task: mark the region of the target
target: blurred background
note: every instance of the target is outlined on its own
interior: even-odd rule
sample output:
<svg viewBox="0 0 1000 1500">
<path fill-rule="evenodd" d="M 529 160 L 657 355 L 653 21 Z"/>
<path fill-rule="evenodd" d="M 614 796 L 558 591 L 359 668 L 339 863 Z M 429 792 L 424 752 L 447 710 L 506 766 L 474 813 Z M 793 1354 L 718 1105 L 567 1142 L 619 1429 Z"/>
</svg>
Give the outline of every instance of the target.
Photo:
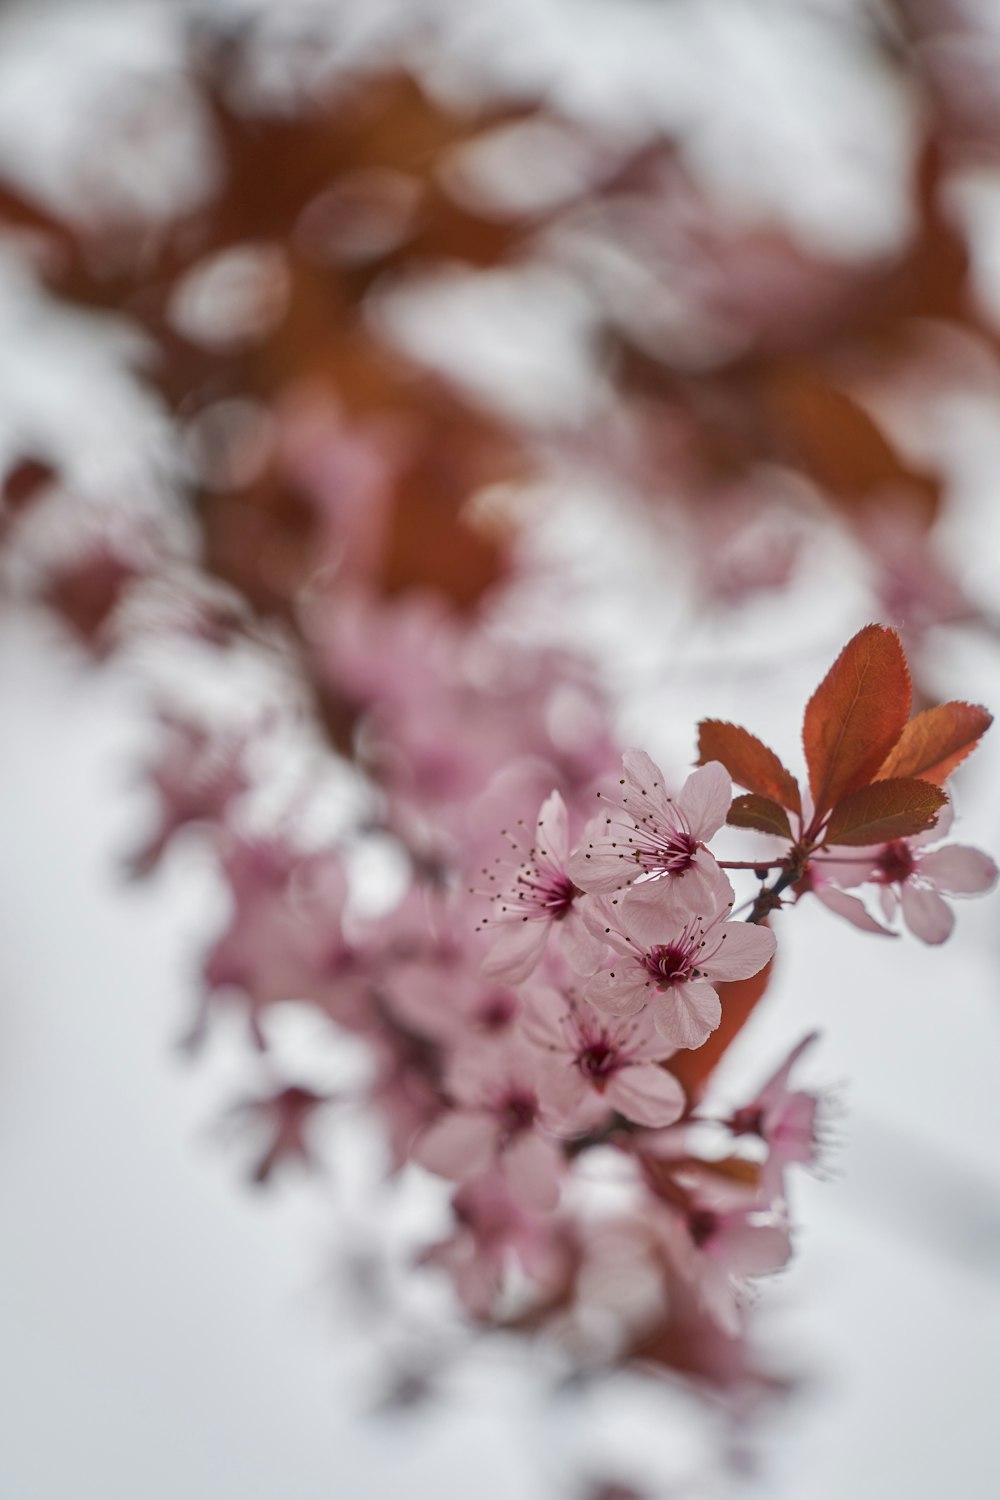
<svg viewBox="0 0 1000 1500">
<path fill-rule="evenodd" d="M 408 0 L 201 4 L 34 2 L 0 8 L 0 676 L 5 704 L 0 783 L 7 832 L 0 1065 L 0 1188 L 6 1208 L 0 1371 L 6 1413 L 0 1491 L 12 1500 L 429 1496 L 784 1496 L 992 1500 L 1000 1480 L 991 1410 L 1000 1375 L 1000 1204 L 996 910 L 991 902 L 959 904 L 957 935 L 941 949 L 865 936 L 808 901 L 783 920 L 778 978 L 714 1081 L 733 1103 L 816 1026 L 807 1080 L 827 1097 L 822 1170 L 794 1181 L 795 1258 L 758 1296 L 755 1337 L 784 1394 L 763 1411 L 631 1372 L 574 1384 L 545 1344 L 467 1332 L 443 1289 L 411 1262 L 447 1218 L 446 1199 L 409 1166 L 387 1183 L 384 1132 L 363 1112 L 333 1109 L 314 1120 L 315 1175 L 296 1162 L 251 1186 L 265 1138 L 250 1104 L 289 1078 L 326 1099 L 365 1087 L 370 1063 L 360 1042 L 294 999 L 266 1012 L 267 1051 L 250 1046 L 240 1005 L 219 1006 L 204 1037 L 205 960 L 232 903 L 206 825 L 230 792 L 164 827 L 163 743 L 174 713 L 252 746 L 252 815 L 346 838 L 358 910 L 388 909 L 411 868 L 433 865 L 450 824 L 440 744 L 472 731 L 451 706 L 452 658 L 426 679 L 425 609 L 463 640 L 465 687 L 479 689 L 500 657 L 552 653 L 565 687 L 549 732 L 566 759 L 603 736 L 646 747 L 678 781 L 693 760 L 700 717 L 746 722 L 798 770 L 800 708 L 846 639 L 869 619 L 900 629 L 920 707 L 948 698 L 1000 702 L 1000 531 L 993 494 L 1000 453 L 1000 20 L 989 0 L 755 0 Z M 956 836 L 998 854 L 1000 751 L 989 738 L 955 780 Z M 483 730 L 482 764 L 512 752 L 527 674 Z"/>
</svg>

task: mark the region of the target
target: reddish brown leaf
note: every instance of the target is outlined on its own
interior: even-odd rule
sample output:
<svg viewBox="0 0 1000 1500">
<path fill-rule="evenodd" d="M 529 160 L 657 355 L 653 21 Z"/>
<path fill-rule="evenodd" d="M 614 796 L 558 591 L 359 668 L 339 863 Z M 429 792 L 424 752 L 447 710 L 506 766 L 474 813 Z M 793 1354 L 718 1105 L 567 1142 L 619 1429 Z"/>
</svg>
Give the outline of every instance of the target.
<svg viewBox="0 0 1000 1500">
<path fill-rule="evenodd" d="M 824 838 L 826 844 L 861 845 L 884 842 L 921 833 L 933 826 L 937 813 L 948 799 L 940 789 L 928 782 L 907 778 L 896 778 L 880 781 L 847 794 L 834 807 Z"/>
<path fill-rule="evenodd" d="M 733 826 L 753 829 L 792 840 L 793 836 L 787 813 L 784 808 L 772 799 L 754 793 L 734 798 L 726 822 Z"/>
<path fill-rule="evenodd" d="M 848 793 L 868 784 L 901 736 L 909 714 L 911 698 L 910 678 L 903 649 L 896 631 L 871 624 L 856 634 L 843 650 L 806 706 L 803 728 L 803 741 L 817 817 L 823 814 Z"/>
<path fill-rule="evenodd" d="M 28 508 L 58 477 L 57 470 L 46 460 L 30 456 L 16 462 L 4 476 L 2 490 L 4 502 L 9 510 L 17 512 Z"/>
<path fill-rule="evenodd" d="M 721 762 L 736 783 L 751 792 L 772 800 L 795 813 L 802 809 L 798 781 L 782 764 L 774 752 L 748 731 L 740 726 L 717 720 L 704 720 L 699 725 L 699 765 L 714 760 Z"/>
<path fill-rule="evenodd" d="M 889 492 L 930 520 L 940 507 L 941 483 L 935 476 L 912 466 L 897 450 L 874 417 L 851 392 L 833 383 L 826 371 L 805 361 L 792 361 L 778 368 L 763 387 L 771 417 L 781 434 L 786 449 L 804 471 L 838 504 L 856 510 L 877 495 Z"/>
<path fill-rule="evenodd" d="M 768 988 L 773 970 L 773 958 L 755 975 L 747 979 L 718 984 L 717 988 L 722 1004 L 722 1019 L 719 1027 L 699 1049 L 678 1051 L 666 1065 L 667 1070 L 675 1076 L 684 1088 L 691 1106 L 699 1100 L 712 1073 Z"/>
<path fill-rule="evenodd" d="M 992 722 L 992 715 L 981 706 L 955 701 L 943 704 L 919 714 L 907 723 L 899 741 L 878 770 L 878 779 L 915 776 L 940 785 L 955 768 L 975 747 Z"/>
</svg>

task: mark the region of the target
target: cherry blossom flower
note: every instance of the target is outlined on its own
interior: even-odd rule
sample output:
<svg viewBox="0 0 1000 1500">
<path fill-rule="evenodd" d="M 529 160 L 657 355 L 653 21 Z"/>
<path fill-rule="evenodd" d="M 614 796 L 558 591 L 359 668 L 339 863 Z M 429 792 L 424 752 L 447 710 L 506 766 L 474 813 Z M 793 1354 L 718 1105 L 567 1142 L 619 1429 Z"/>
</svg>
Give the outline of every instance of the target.
<svg viewBox="0 0 1000 1500">
<path fill-rule="evenodd" d="M 543 803 L 536 822 L 536 843 L 524 852 L 518 842 L 512 840 L 512 849 L 523 858 L 516 866 L 501 863 L 497 873 L 484 872 L 499 888 L 488 917 L 483 918 L 481 927 L 499 934 L 483 964 L 484 974 L 515 985 L 532 974 L 544 950 L 551 929 L 558 927 L 562 949 L 576 971 L 585 975 L 594 972 L 605 953 L 599 940 L 595 941 L 582 920 L 578 899 L 582 894 L 567 872 L 569 851 L 567 810 L 562 797 L 556 790 Z"/>
<path fill-rule="evenodd" d="M 451 1236 L 423 1253 L 422 1263 L 444 1267 L 450 1275 L 462 1304 L 473 1317 L 487 1318 L 494 1306 L 509 1267 L 515 1263 L 541 1290 L 565 1277 L 567 1248 L 553 1221 L 529 1212 L 500 1173 L 495 1171 L 460 1186 L 451 1200 L 457 1227 Z"/>
<path fill-rule="evenodd" d="M 371 981 L 370 958 L 363 959 L 343 934 L 342 916 L 348 885 L 338 852 L 334 849 L 305 853 L 280 834 L 252 839 L 229 833 L 222 854 L 222 868 L 234 903 L 227 928 L 216 939 L 204 961 L 205 994 L 187 1044 L 195 1046 L 202 1038 L 213 999 L 232 991 L 245 1003 L 252 1039 L 262 1051 L 268 1046 L 260 1020 L 268 1007 L 284 1001 L 310 1001 L 345 1023 L 353 1022 L 359 1009 L 364 1010 Z"/>
<path fill-rule="evenodd" d="M 792 1253 L 785 1205 L 767 1200 L 757 1180 L 743 1181 L 681 1162 L 670 1173 L 670 1191 L 666 1202 L 654 1168 L 650 1184 L 666 1212 L 651 1217 L 651 1224 L 670 1262 L 693 1289 L 700 1304 L 720 1328 L 733 1335 L 739 1332 L 747 1279 L 781 1270 Z M 642 1162 L 647 1175 L 651 1163 Z"/>
<path fill-rule="evenodd" d="M 955 917 L 943 897 L 968 897 L 986 893 L 995 886 L 999 870 L 990 855 L 969 845 L 949 844 L 930 849 L 951 829 L 952 813 L 950 805 L 942 809 L 934 828 L 923 834 L 849 852 L 850 858 L 833 857 L 825 866 L 820 859 L 813 864 L 822 866 L 821 880 L 829 887 L 821 899 L 831 906 L 829 881 L 848 886 L 871 882 L 879 887 L 883 914 L 891 922 L 900 911 L 906 927 L 917 937 L 931 946 L 943 943 L 953 932 Z M 857 900 L 843 895 L 843 900 Z"/>
<path fill-rule="evenodd" d="M 591 927 L 621 958 L 591 978 L 583 993 L 600 1010 L 619 1016 L 635 1015 L 649 1005 L 657 1032 L 674 1048 L 698 1048 L 721 1022 L 721 1003 L 714 986 L 720 982 L 750 977 L 762 968 L 775 951 L 775 935 L 766 928 L 727 920 L 734 898 L 729 881 L 717 866 L 710 880 L 691 882 L 657 882 L 631 889 L 617 902 L 601 896 L 585 914 Z"/>
<path fill-rule="evenodd" d="M 522 1004 L 515 990 L 483 975 L 468 962 L 451 961 L 433 954 L 391 968 L 384 985 L 384 999 L 394 1016 L 421 1034 L 452 1048 L 478 1035 L 498 1036 L 510 1032 L 518 1018 Z"/>
<path fill-rule="evenodd" d="M 688 1212 L 684 1224 L 690 1247 L 681 1257 L 689 1278 L 695 1282 L 701 1303 L 725 1331 L 736 1333 L 740 1327 L 740 1310 L 746 1279 L 772 1273 L 784 1267 L 791 1256 L 791 1244 L 787 1222 L 782 1214 L 762 1211 L 756 1203 L 741 1207 L 696 1206 Z"/>
<path fill-rule="evenodd" d="M 679 1118 L 685 1107 L 685 1093 L 675 1078 L 657 1065 L 674 1051 L 639 1019 L 614 1020 L 601 1015 L 585 1000 L 546 989 L 533 994 L 527 1009 L 523 1033 L 536 1045 L 547 1050 L 556 1066 L 552 1072 L 550 1090 L 552 1103 L 564 1112 L 567 1121 L 573 1128 L 582 1129 L 615 1110 L 628 1119 L 649 1127 L 666 1127 Z"/>
<path fill-rule="evenodd" d="M 769 1155 L 762 1174 L 761 1189 L 763 1197 L 781 1196 L 784 1168 L 793 1162 L 808 1166 L 816 1161 L 818 1147 L 817 1118 L 820 1102 L 816 1094 L 803 1090 L 790 1090 L 789 1084 L 790 1073 L 804 1052 L 819 1038 L 816 1031 L 805 1036 L 792 1050 L 751 1101 L 734 1111 L 725 1123 L 735 1135 L 756 1135 L 768 1145 Z"/>
<path fill-rule="evenodd" d="M 581 846 L 569 862 L 569 874 L 581 889 L 594 893 L 609 893 L 643 878 L 678 877 L 693 871 L 703 873 L 715 867 L 711 857 L 702 846 L 724 823 L 732 800 L 731 780 L 722 765 L 713 761 L 691 773 L 676 799 L 665 793 L 663 773 L 645 752 L 631 749 L 622 756 L 621 791 L 609 794 L 599 793 L 611 810 L 587 824 Z"/>
<path fill-rule="evenodd" d="M 222 822 L 232 802 L 246 792 L 250 785 L 245 758 L 247 738 L 243 732 L 217 731 L 173 711 L 163 709 L 159 716 L 165 736 L 160 755 L 148 773 L 159 799 L 159 825 L 151 839 L 128 860 L 128 867 L 133 876 L 146 876 L 156 867 L 177 831 L 192 822 Z"/>
<path fill-rule="evenodd" d="M 518 1039 L 465 1048 L 453 1056 L 448 1067 L 447 1090 L 459 1106 L 441 1116 L 415 1141 L 411 1157 L 429 1170 L 459 1182 L 479 1177 L 494 1166 L 499 1169 L 511 1189 L 529 1209 L 548 1210 L 557 1205 L 563 1160 L 556 1144 L 538 1129 L 545 1111 L 542 1100 L 543 1070 L 539 1054 Z"/>
<path fill-rule="evenodd" d="M 252 1172 L 252 1181 L 257 1184 L 265 1184 L 281 1164 L 296 1160 L 309 1169 L 317 1165 L 307 1137 L 308 1123 L 320 1108 L 329 1101 L 329 1097 L 299 1085 L 289 1085 L 263 1097 L 248 1099 L 237 1106 L 237 1113 L 258 1119 L 265 1126 L 269 1139 Z"/>
</svg>

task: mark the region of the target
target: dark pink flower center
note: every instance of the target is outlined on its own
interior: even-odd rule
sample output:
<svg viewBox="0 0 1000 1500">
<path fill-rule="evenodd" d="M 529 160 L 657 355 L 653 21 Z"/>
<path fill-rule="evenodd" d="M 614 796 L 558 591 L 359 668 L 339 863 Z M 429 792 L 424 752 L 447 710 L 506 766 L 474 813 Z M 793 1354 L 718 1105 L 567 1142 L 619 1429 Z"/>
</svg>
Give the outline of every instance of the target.
<svg viewBox="0 0 1000 1500">
<path fill-rule="evenodd" d="M 902 840 L 896 840 L 886 845 L 878 855 L 875 863 L 877 873 L 875 877 L 878 882 L 886 885 L 903 882 L 913 873 L 915 862 L 911 848 Z"/>
<path fill-rule="evenodd" d="M 488 1032 L 502 1031 L 510 1025 L 518 1011 L 518 1001 L 512 990 L 496 989 L 487 993 L 477 1010 L 476 1017 L 481 1028 Z"/>
<path fill-rule="evenodd" d="M 601 1092 L 621 1064 L 620 1051 L 603 1039 L 588 1044 L 576 1057 L 577 1066 L 583 1076 Z"/>
<path fill-rule="evenodd" d="M 692 866 L 698 847 L 698 841 L 690 834 L 680 829 L 651 826 L 644 821 L 637 831 L 637 835 L 629 838 L 635 860 L 646 872 L 653 873 L 682 874 Z"/>
<path fill-rule="evenodd" d="M 500 1121 L 502 1133 L 506 1141 L 531 1128 L 537 1116 L 537 1099 L 533 1091 L 513 1089 L 505 1098 L 500 1108 Z"/>
<path fill-rule="evenodd" d="M 647 950 L 643 957 L 643 965 L 659 987 L 664 988 L 676 983 L 684 982 L 691 977 L 696 949 L 691 942 L 682 940 L 671 944 L 655 946 Z"/>
<path fill-rule="evenodd" d="M 714 1236 L 717 1231 L 719 1224 L 718 1216 L 710 1210 L 704 1209 L 690 1211 L 687 1221 L 689 1232 L 694 1243 L 697 1248 L 703 1248 Z"/>
<path fill-rule="evenodd" d="M 568 912 L 575 898 L 579 893 L 578 889 L 565 873 L 550 868 L 542 870 L 528 868 L 527 872 L 518 876 L 516 896 L 518 900 L 535 908 L 535 913 L 551 920 L 562 920 Z"/>
</svg>

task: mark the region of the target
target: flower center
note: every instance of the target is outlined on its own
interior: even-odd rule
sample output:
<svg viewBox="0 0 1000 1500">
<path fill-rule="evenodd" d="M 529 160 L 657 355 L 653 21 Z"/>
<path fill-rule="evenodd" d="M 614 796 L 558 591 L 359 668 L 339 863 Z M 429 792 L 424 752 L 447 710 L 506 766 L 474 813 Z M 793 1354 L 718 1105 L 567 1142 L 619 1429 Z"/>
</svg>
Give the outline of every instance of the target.
<svg viewBox="0 0 1000 1500">
<path fill-rule="evenodd" d="M 876 859 L 876 881 L 887 885 L 905 881 L 913 872 L 915 863 L 911 848 L 902 840 L 896 840 L 886 845 Z"/>
<path fill-rule="evenodd" d="M 685 981 L 691 976 L 694 950 L 690 943 L 682 941 L 664 945 L 656 945 L 648 950 L 643 957 L 643 963 L 647 971 L 661 989 Z"/>
<path fill-rule="evenodd" d="M 679 875 L 691 868 L 699 843 L 693 836 L 679 829 L 655 829 L 651 827 L 640 827 L 639 832 L 645 842 L 635 844 L 634 855 L 636 861 L 647 873 Z"/>
<path fill-rule="evenodd" d="M 576 1057 L 577 1068 L 601 1092 L 619 1065 L 619 1051 L 602 1039 L 587 1045 Z"/>
<path fill-rule="evenodd" d="M 567 915 L 579 891 L 575 884 L 562 871 L 530 869 L 517 876 L 516 893 L 517 900 L 533 907 L 536 915 L 551 920 L 560 921 Z"/>
<path fill-rule="evenodd" d="M 477 1011 L 476 1018 L 481 1028 L 490 1033 L 504 1030 L 513 1021 L 518 1009 L 517 998 L 510 990 L 496 989 L 487 994 Z"/>
<path fill-rule="evenodd" d="M 687 1222 L 689 1232 L 694 1243 L 697 1248 L 703 1248 L 714 1236 L 718 1228 L 718 1216 L 710 1210 L 701 1209 L 690 1211 Z"/>
<path fill-rule="evenodd" d="M 503 1137 L 508 1140 L 533 1126 L 537 1113 L 537 1101 L 533 1093 L 525 1090 L 511 1092 L 503 1102 L 500 1113 L 500 1120 Z"/>
</svg>

